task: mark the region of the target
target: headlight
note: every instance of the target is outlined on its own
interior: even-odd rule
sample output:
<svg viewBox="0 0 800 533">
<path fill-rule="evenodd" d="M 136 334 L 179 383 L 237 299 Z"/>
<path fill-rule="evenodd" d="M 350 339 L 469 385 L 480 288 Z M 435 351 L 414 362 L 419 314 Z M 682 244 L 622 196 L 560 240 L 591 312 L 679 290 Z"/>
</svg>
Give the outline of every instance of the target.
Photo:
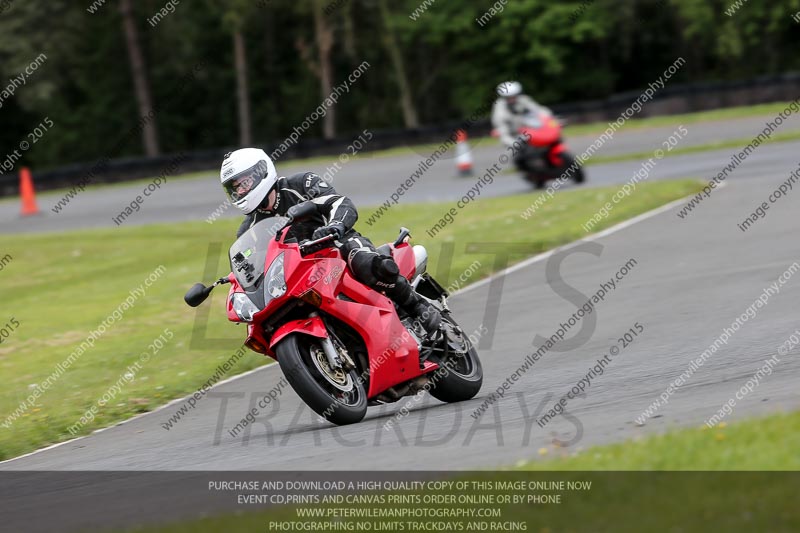
<svg viewBox="0 0 800 533">
<path fill-rule="evenodd" d="M 265 298 L 267 301 L 285 295 L 287 288 L 284 273 L 284 255 L 282 252 L 272 263 L 266 273 L 265 294 Z"/>
<path fill-rule="evenodd" d="M 258 307 L 243 293 L 239 292 L 234 292 L 232 298 L 232 308 L 240 319 L 248 322 L 252 321 L 253 315 L 259 311 Z"/>
</svg>

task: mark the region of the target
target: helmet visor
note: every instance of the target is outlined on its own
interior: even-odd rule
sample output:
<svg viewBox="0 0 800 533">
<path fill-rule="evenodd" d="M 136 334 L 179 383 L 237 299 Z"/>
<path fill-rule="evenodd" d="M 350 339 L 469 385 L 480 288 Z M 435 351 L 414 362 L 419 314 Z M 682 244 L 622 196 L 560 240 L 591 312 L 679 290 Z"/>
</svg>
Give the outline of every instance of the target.
<svg viewBox="0 0 800 533">
<path fill-rule="evenodd" d="M 223 185 L 226 193 L 232 202 L 236 202 L 244 198 L 257 187 L 266 176 L 268 169 L 265 161 L 260 161 L 255 165 L 229 178 Z"/>
</svg>

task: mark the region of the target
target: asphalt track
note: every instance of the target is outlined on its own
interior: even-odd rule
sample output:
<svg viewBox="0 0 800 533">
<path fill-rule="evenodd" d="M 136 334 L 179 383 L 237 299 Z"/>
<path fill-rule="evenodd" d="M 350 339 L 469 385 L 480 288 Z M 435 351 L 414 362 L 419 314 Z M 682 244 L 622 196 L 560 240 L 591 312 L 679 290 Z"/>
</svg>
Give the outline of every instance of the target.
<svg viewBox="0 0 800 533">
<path fill-rule="evenodd" d="M 11 199 L 0 201 L 0 233 L 23 233 L 99 227 L 117 227 L 113 221 L 143 190 L 145 183 L 100 187 L 89 186 L 57 214 L 51 210 L 66 193 L 53 191 L 38 195 L 41 216 L 20 218 L 18 201 Z M 332 166 L 337 160 L 278 164 L 281 175 L 312 170 L 323 176 L 331 168 L 332 181 L 339 191 L 351 196 L 359 206 L 376 206 L 389 199 L 401 183 L 418 170 L 420 161 L 430 156 L 432 151 L 419 150 L 415 153 L 372 158 L 367 151 L 363 157 L 342 163 L 339 171 Z M 214 173 L 197 178 L 175 179 L 167 178 L 167 183 L 144 200 L 139 211 L 124 219 L 123 226 L 167 222 L 206 220 L 225 200 Z M 463 196 L 486 169 L 497 162 L 503 151 L 492 139 L 472 145 L 476 177 L 472 178 L 456 178 L 452 153 L 437 162 L 401 197 L 396 209 L 406 202 L 455 200 Z M 680 148 L 755 136 L 773 116 L 764 115 L 737 119 L 686 125 L 688 133 L 678 144 Z M 681 178 L 688 176 L 709 177 L 719 171 L 735 150 L 729 149 L 663 159 L 651 172 L 651 179 Z M 677 130 L 680 124 L 643 129 L 622 128 L 596 152 L 595 156 L 607 156 L 654 151 Z M 589 170 L 589 186 L 599 186 L 627 181 L 642 163 L 632 162 L 594 165 Z M 531 188 L 515 174 L 507 173 L 495 177 L 493 182 L 481 190 L 481 197 L 525 193 Z M 580 154 L 597 139 L 597 135 L 585 135 L 566 139 L 573 152 Z M 780 126 L 779 132 L 800 131 L 800 115 L 794 114 Z M 360 213 L 362 227 L 372 212 L 362 209 Z M 233 208 L 223 209 L 223 217 L 238 216 Z M 791 153 L 793 144 L 786 144 L 787 158 Z"/>
<path fill-rule="evenodd" d="M 260 414 L 258 421 L 235 439 L 227 432 L 281 379 L 277 366 L 261 369 L 217 387 L 169 431 L 161 425 L 180 405 L 174 405 L 84 438 L 0 465 L 3 469 L 44 470 L 391 470 L 468 469 L 507 465 L 537 456 L 539 448 L 566 452 L 675 427 L 700 425 L 727 401 L 797 327 L 796 304 L 800 289 L 800 275 L 796 275 L 671 397 L 668 404 L 641 428 L 633 421 L 771 284 L 799 257 L 795 238 L 799 230 L 796 191 L 772 206 L 765 217 L 744 234 L 736 226 L 799 165 L 795 143 L 785 143 L 761 147 L 715 192 L 683 220 L 675 215 L 682 204 L 610 233 L 588 239 L 595 244 L 569 247 L 560 269 L 564 282 L 584 296 L 559 296 L 569 290 L 546 281 L 546 256 L 454 296 L 451 301 L 456 316 L 470 333 L 484 323 L 494 334 L 480 341 L 486 381 L 478 398 L 449 406 L 429 398 L 411 407 L 409 415 L 397 420 L 390 431 L 383 427 L 407 402 L 371 409 L 365 422 L 339 429 L 321 421 L 289 390 Z M 576 303 L 594 293 L 632 257 L 637 263 L 620 283 L 567 337 L 584 327 L 585 343 L 562 352 L 549 351 L 514 386 L 477 421 L 469 415 L 533 352 L 533 334 L 549 336 L 576 310 Z M 799 407 L 796 382 L 800 361 L 790 352 L 752 394 L 739 402 L 729 420 Z M 541 429 L 533 421 L 579 381 L 617 339 L 639 322 L 645 329 L 588 388 L 585 396 L 568 403 L 569 417 L 558 417 Z M 724 154 L 700 154 L 661 161 L 662 168 L 695 165 L 695 175 Z M 617 164 L 621 174 L 629 164 Z"/>
</svg>

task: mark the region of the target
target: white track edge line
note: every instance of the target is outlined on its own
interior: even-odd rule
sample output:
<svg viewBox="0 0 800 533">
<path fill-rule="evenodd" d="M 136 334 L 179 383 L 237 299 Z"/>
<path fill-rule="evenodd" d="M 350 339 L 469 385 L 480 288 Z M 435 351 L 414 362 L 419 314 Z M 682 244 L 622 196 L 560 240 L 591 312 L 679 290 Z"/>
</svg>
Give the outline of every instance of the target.
<svg viewBox="0 0 800 533">
<path fill-rule="evenodd" d="M 68 444 L 87 438 L 93 435 L 134 421 L 145 416 L 152 415 L 166 409 L 171 406 L 178 403 L 187 401 L 194 393 L 192 393 L 187 396 L 180 398 L 173 399 L 166 404 L 162 405 L 151 411 L 138 414 L 133 417 L 119 422 L 113 425 L 97 429 L 88 434 L 65 441 L 53 444 L 16 457 L 0 461 L 0 465 L 36 454 Z M 230 377 L 215 384 L 206 391 L 209 392 L 216 387 L 250 375 L 256 372 L 279 366 L 277 365 L 267 364 Z"/>
</svg>

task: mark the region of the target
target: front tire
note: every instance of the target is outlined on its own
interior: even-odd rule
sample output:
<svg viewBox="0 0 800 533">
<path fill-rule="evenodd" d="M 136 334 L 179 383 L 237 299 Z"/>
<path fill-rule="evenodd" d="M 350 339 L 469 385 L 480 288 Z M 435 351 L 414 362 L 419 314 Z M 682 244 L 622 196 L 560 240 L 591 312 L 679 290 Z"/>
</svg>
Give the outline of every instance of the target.
<svg viewBox="0 0 800 533">
<path fill-rule="evenodd" d="M 445 360 L 436 360 L 441 367 L 431 374 L 431 381 L 436 381 L 430 390 L 432 396 L 443 402 L 450 403 L 472 399 L 481 389 L 483 377 L 482 366 L 475 348 L 469 339 L 448 312 L 442 312 L 442 321 L 446 337 L 443 342 L 448 343 L 450 353 Z"/>
<path fill-rule="evenodd" d="M 355 369 L 346 374 L 342 371 L 325 374 L 329 368 L 320 344 L 316 338 L 294 334 L 288 336 L 277 345 L 275 350 L 280 367 L 289 383 L 301 399 L 315 412 L 330 422 L 337 425 L 345 425 L 359 422 L 365 417 L 367 409 L 367 395 L 364 389 L 363 380 L 359 379 Z"/>
<path fill-rule="evenodd" d="M 542 176 L 540 173 L 534 171 L 530 171 L 525 174 L 525 178 L 527 182 L 533 185 L 535 190 L 540 190 L 544 189 L 548 178 Z"/>
</svg>

